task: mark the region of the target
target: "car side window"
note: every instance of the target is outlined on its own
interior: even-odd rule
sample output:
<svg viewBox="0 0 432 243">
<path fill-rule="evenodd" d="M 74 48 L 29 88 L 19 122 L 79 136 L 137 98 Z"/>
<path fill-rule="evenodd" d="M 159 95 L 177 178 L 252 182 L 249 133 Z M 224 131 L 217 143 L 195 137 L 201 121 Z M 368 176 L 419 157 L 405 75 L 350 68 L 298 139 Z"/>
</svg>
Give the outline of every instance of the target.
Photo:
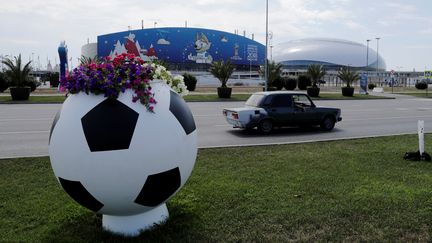
<svg viewBox="0 0 432 243">
<path fill-rule="evenodd" d="M 312 106 L 311 102 L 306 95 L 293 95 L 292 98 L 293 101 L 295 106 L 300 107 L 310 107 Z"/>
<path fill-rule="evenodd" d="M 272 103 L 272 96 L 267 96 L 264 101 L 263 100 L 262 106 L 270 106 Z"/>
<path fill-rule="evenodd" d="M 290 96 L 288 95 L 277 95 L 272 98 L 271 106 L 274 107 L 291 107 L 292 105 L 292 100 Z"/>
</svg>

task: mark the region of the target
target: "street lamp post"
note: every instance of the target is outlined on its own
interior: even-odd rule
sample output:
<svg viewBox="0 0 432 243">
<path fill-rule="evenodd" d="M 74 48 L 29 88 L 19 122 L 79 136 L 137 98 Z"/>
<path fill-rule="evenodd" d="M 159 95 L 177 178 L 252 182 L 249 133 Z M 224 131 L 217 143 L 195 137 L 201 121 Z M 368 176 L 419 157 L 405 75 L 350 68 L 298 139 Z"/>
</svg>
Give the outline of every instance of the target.
<svg viewBox="0 0 432 243">
<path fill-rule="evenodd" d="M 371 40 L 369 39 L 365 40 L 367 41 L 367 45 L 366 60 L 366 71 L 368 71 L 368 64 L 369 66 L 368 61 L 368 57 L 369 43 Z"/>
<path fill-rule="evenodd" d="M 380 38 L 378 37 L 376 38 L 377 42 L 377 48 L 376 63 L 376 72 L 378 80 L 379 85 L 381 86 L 379 75 L 378 71 L 379 63 L 379 42 Z"/>
<path fill-rule="evenodd" d="M 266 0 L 266 38 L 265 55 L 265 91 L 267 91 L 268 87 L 268 48 L 267 50 L 268 46 L 268 0 Z"/>
</svg>

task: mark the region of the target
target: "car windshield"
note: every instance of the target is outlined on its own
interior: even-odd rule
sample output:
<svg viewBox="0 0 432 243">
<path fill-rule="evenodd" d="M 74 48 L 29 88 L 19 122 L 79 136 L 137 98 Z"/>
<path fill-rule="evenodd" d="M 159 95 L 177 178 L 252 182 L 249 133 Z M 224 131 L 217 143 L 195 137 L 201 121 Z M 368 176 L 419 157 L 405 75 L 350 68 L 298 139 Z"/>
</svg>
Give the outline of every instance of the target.
<svg viewBox="0 0 432 243">
<path fill-rule="evenodd" d="M 258 106 L 261 102 L 262 98 L 263 100 L 264 95 L 262 94 L 253 94 L 253 95 L 249 97 L 249 98 L 246 102 L 246 104 L 247 106 L 251 106 L 258 107 Z"/>
</svg>

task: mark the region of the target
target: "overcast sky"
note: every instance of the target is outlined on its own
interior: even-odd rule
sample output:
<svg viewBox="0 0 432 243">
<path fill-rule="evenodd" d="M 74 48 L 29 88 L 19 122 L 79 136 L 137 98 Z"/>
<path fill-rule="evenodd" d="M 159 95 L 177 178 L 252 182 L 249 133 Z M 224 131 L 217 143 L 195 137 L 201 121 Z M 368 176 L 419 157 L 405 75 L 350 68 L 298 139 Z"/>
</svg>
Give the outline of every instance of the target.
<svg viewBox="0 0 432 243">
<path fill-rule="evenodd" d="M 160 0 L 156 1 L 138 0 L 121 1 L 117 0 L 105 0 L 101 1 L 91 0 L 0 0 L 0 55 L 18 55 L 20 52 L 25 60 L 32 58 L 43 67 L 49 58 L 53 64 L 57 55 L 57 48 L 60 41 L 65 40 L 69 49 L 69 57 L 73 57 L 73 66 L 77 65 L 77 59 L 80 55 L 81 46 L 89 40 L 95 43 L 98 35 L 127 30 L 129 25 L 133 29 L 140 29 L 142 19 L 146 28 L 154 27 L 155 21 L 157 27 L 183 27 L 186 20 L 189 27 L 196 27 L 214 29 L 231 32 L 237 29 L 242 34 L 244 29 L 248 38 L 253 32 L 256 40 L 265 44 L 265 0 Z M 295 39 L 318 37 L 345 39 L 365 44 L 367 39 L 372 39 L 369 46 L 376 50 L 376 37 L 380 37 L 379 52 L 387 62 L 387 69 L 424 71 L 425 67 L 432 70 L 432 0 L 269 0 L 269 29 L 273 34 L 273 45 Z"/>
</svg>

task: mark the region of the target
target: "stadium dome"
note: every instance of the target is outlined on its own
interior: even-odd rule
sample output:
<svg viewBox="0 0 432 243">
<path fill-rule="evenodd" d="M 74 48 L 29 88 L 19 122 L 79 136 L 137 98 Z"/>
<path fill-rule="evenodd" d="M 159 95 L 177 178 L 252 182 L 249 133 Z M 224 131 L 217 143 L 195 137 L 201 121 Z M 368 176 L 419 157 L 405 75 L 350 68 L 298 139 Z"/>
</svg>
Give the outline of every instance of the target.
<svg viewBox="0 0 432 243">
<path fill-rule="evenodd" d="M 344 66 L 349 66 L 357 69 L 366 70 L 366 56 L 367 54 L 366 45 L 350 41 L 338 39 L 319 39 L 316 38 L 312 39 L 303 39 L 291 41 L 274 46 L 273 51 L 273 60 L 282 64 L 287 69 L 306 69 L 311 64 L 321 64 L 325 66 L 327 70 L 337 70 Z M 369 47 L 368 56 L 368 70 L 376 70 L 377 64 L 377 52 Z M 386 64 L 384 59 L 379 54 L 378 59 L 378 69 L 382 71 L 386 71 Z"/>
</svg>

